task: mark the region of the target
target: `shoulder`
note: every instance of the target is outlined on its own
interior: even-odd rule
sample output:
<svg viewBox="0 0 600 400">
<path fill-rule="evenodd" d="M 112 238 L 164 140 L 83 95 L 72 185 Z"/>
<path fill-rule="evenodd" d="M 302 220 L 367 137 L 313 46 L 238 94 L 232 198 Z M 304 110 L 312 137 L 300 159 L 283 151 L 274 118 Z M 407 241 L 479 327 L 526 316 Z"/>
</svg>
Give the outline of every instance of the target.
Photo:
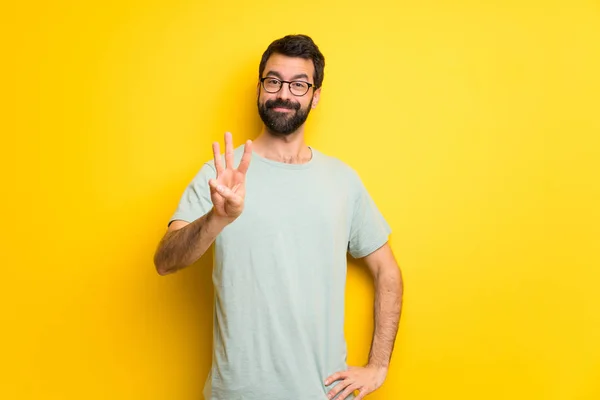
<svg viewBox="0 0 600 400">
<path fill-rule="evenodd" d="M 196 173 L 192 181 L 192 184 L 201 185 L 206 185 L 209 179 L 216 178 L 216 170 L 214 160 L 205 160 L 201 165 L 199 169 Z"/>
<path fill-rule="evenodd" d="M 340 189 L 347 193 L 349 199 L 350 199 L 356 203 L 363 200 L 365 196 L 369 196 L 367 189 L 357 170 L 347 163 L 336 157 L 330 156 L 319 152 L 319 158 L 323 160 L 322 164 L 326 170 L 325 174 L 326 174 L 334 180 Z"/>
<path fill-rule="evenodd" d="M 350 182 L 355 183 L 360 180 L 359 176 L 356 170 L 347 163 L 337 157 L 331 156 L 315 149 L 313 150 L 319 158 L 319 162 L 321 166 L 327 169 L 328 173 L 332 173 L 339 177 L 343 177 L 349 180 Z"/>
</svg>

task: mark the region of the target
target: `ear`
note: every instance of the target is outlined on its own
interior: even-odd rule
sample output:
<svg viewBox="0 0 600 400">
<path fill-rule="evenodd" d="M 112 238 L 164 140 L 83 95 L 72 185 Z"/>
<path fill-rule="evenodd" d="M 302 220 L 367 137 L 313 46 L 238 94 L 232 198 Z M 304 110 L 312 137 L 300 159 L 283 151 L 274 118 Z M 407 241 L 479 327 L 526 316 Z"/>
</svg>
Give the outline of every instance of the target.
<svg viewBox="0 0 600 400">
<path fill-rule="evenodd" d="M 321 89 L 320 87 L 319 89 L 315 90 L 313 94 L 313 99 L 312 106 L 311 108 L 315 109 L 320 99 Z"/>
<path fill-rule="evenodd" d="M 260 81 L 258 81 L 256 91 L 257 98 L 259 97 L 260 93 L 260 89 L 261 85 Z"/>
</svg>

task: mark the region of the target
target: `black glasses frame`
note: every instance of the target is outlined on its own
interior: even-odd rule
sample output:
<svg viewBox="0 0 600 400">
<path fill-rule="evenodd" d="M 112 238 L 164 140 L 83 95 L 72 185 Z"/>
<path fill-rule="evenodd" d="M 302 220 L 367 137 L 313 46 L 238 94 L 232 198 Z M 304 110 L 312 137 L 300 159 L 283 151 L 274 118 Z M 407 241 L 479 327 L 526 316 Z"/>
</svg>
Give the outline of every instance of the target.
<svg viewBox="0 0 600 400">
<path fill-rule="evenodd" d="M 288 88 L 289 90 L 294 96 L 301 97 L 307 94 L 310 89 L 312 88 L 316 89 L 316 86 L 308 82 L 304 81 L 297 80 L 293 81 L 286 81 L 272 76 L 268 76 L 260 79 L 261 84 L 264 90 L 269 93 L 278 93 L 282 88 L 284 83 L 288 83 Z M 305 84 L 309 86 L 305 93 L 298 95 L 292 92 L 291 87 L 291 83 L 295 83 L 293 82 L 300 82 Z M 266 89 L 264 82 L 267 79 L 273 79 L 278 81 L 281 82 L 279 89 L 276 91 L 270 91 Z"/>
</svg>

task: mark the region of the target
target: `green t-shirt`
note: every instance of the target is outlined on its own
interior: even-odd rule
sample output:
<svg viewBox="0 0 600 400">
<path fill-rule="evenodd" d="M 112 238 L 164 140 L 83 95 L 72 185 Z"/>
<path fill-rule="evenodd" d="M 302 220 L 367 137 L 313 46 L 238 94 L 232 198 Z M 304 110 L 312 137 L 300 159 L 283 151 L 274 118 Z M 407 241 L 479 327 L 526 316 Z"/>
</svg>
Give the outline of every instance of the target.
<svg viewBox="0 0 600 400">
<path fill-rule="evenodd" d="M 347 267 L 347 251 L 355 258 L 364 257 L 387 243 L 390 228 L 369 195 L 357 174 L 343 162 L 312 149 L 312 160 L 303 164 L 287 164 L 266 159 L 254 153 L 246 177 L 246 194 L 244 212 L 218 235 L 214 247 L 213 283 L 215 294 L 212 368 L 205 385 L 204 396 L 208 400 L 326 400 L 326 394 L 337 382 L 325 387 L 323 381 L 332 373 L 346 369 L 346 343 L 344 335 L 344 301 Z M 216 176 L 214 161 L 205 163 L 185 191 L 171 220 L 194 221 L 212 209 L 208 180 Z M 239 164 L 243 151 L 242 145 L 235 149 L 235 168 Z"/>
</svg>

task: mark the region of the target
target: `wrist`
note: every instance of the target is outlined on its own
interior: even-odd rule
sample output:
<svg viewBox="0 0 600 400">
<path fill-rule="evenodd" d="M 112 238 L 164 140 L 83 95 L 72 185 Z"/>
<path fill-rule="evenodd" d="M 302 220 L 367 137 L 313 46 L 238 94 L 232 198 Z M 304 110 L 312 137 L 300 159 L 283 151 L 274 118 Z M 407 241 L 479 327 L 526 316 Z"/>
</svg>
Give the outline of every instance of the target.
<svg viewBox="0 0 600 400">
<path fill-rule="evenodd" d="M 219 231 L 226 227 L 228 225 L 235 220 L 234 218 L 226 217 L 218 215 L 213 207 L 208 213 L 207 216 L 207 223 L 215 227 Z"/>
<path fill-rule="evenodd" d="M 387 374 L 389 366 L 387 365 L 380 364 L 373 362 L 369 361 L 371 362 L 367 363 L 366 368 L 369 368 L 377 371 L 384 374 Z"/>
</svg>

